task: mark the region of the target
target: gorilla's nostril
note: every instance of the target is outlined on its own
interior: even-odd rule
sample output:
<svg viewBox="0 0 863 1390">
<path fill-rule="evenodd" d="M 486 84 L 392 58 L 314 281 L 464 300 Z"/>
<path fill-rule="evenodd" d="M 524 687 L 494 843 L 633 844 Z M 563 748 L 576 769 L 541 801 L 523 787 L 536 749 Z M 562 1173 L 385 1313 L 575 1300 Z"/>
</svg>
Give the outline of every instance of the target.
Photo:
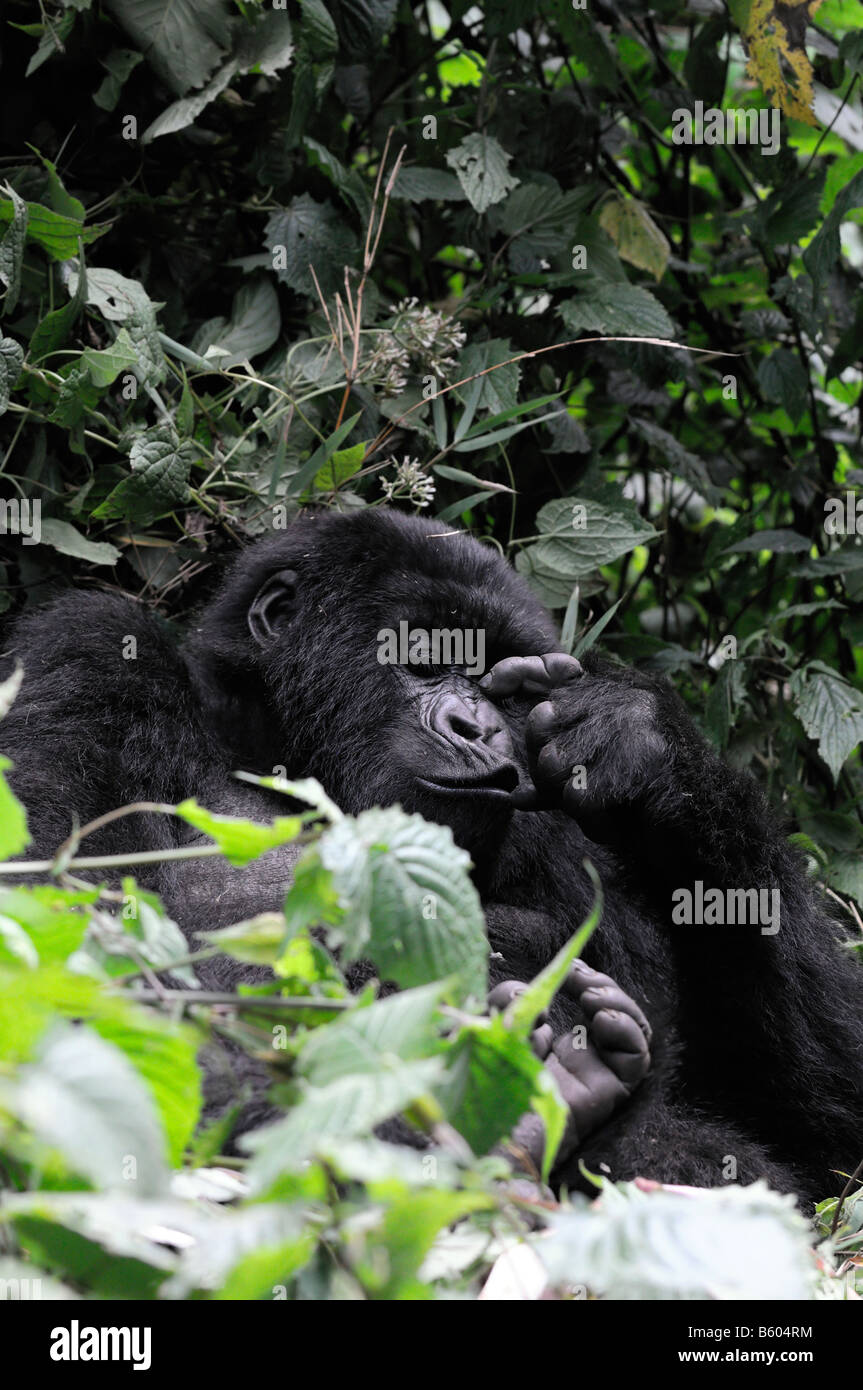
<svg viewBox="0 0 863 1390">
<path fill-rule="evenodd" d="M 452 714 L 448 720 L 450 732 L 454 735 L 468 741 L 476 741 L 482 737 L 482 731 L 479 725 L 472 720 L 459 714 Z"/>
</svg>

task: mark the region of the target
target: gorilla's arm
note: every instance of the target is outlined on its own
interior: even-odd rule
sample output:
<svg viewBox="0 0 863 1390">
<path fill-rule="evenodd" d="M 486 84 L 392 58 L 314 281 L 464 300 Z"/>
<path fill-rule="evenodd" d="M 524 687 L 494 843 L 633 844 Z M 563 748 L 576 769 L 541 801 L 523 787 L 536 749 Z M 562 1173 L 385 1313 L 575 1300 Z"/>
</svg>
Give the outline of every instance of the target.
<svg viewBox="0 0 863 1390">
<path fill-rule="evenodd" d="M 634 894 L 640 894 L 652 918 L 663 926 L 676 968 L 684 1082 L 693 1099 L 736 1115 L 780 1152 L 793 1153 L 817 1189 L 826 1190 L 828 1161 L 851 1171 L 863 1150 L 859 1116 L 863 1110 L 863 970 L 842 951 L 840 928 L 817 903 L 798 856 L 788 844 L 753 779 L 726 766 L 700 735 L 679 698 L 663 680 L 590 658 L 582 675 L 574 662 L 545 683 L 545 698 L 529 714 L 526 731 L 532 769 L 542 804 L 562 805 L 592 837 L 612 846 Z M 702 888 L 778 890 L 781 913 L 778 932 L 757 922 L 745 925 L 673 924 L 673 892 Z M 530 657 L 526 672 L 535 696 L 543 687 Z M 503 663 L 506 693 L 512 693 L 513 663 Z M 494 695 L 496 667 L 486 688 Z"/>
</svg>

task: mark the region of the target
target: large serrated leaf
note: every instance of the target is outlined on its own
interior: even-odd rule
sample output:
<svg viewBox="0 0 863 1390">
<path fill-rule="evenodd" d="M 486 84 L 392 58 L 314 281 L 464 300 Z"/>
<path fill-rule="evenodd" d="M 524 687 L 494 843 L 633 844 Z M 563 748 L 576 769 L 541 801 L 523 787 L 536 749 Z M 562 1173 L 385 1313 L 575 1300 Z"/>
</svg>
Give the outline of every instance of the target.
<svg viewBox="0 0 863 1390">
<path fill-rule="evenodd" d="M 229 42 L 231 7 L 227 0 L 172 0 L 168 5 L 162 0 L 106 0 L 107 7 L 121 26 L 146 56 L 149 64 L 170 89 L 180 95 L 203 84 L 219 62 Z"/>
<path fill-rule="evenodd" d="M 417 989 L 403 991 L 363 1008 L 356 1008 L 326 1027 L 307 1034 L 298 1060 L 298 1070 L 312 1085 L 326 1085 L 342 1077 L 360 1073 L 375 1072 L 392 1063 L 393 1059 L 414 1060 L 428 1055 L 436 1047 L 433 1020 L 446 989 L 445 983 L 437 982 Z"/>
<path fill-rule="evenodd" d="M 21 1069 L 20 1079 L 6 1098 L 17 1116 L 47 1145 L 62 1152 L 72 1168 L 103 1188 L 131 1190 L 142 1196 L 154 1195 L 167 1187 L 164 1141 L 151 1098 L 138 1074 L 123 1053 L 86 1028 L 63 1027 L 48 1036 L 38 1061 Z"/>
<path fill-rule="evenodd" d="M 147 128 L 142 137 L 142 143 L 147 143 L 160 136 L 183 129 L 194 122 L 207 106 L 226 90 L 235 77 L 252 69 L 272 77 L 290 62 L 294 47 L 291 38 L 291 21 L 283 9 L 261 15 L 252 29 L 239 31 L 236 52 L 214 75 L 204 88 L 190 96 L 184 96 L 174 102 Z"/>
<path fill-rule="evenodd" d="M 15 309 L 20 289 L 21 275 L 28 217 L 27 204 L 10 185 L 6 184 L 0 190 L 13 203 L 13 216 L 10 224 L 0 240 L 0 282 L 5 288 L 3 299 L 4 314 L 10 314 Z"/>
<path fill-rule="evenodd" d="M 673 325 L 663 305 L 647 289 L 627 283 L 600 283 L 586 288 L 576 296 L 560 303 L 560 314 L 567 329 L 574 335 L 587 331 L 603 334 L 670 338 L 673 334 Z"/>
<path fill-rule="evenodd" d="M 270 215 L 265 228 L 265 244 L 274 256 L 274 266 L 278 279 L 300 293 L 315 295 L 312 267 L 325 294 L 343 284 L 344 267 L 352 262 L 356 249 L 356 239 L 335 209 L 329 203 L 319 203 L 308 194 L 300 194 L 285 210 Z M 275 252 L 284 247 L 283 261 Z"/>
<path fill-rule="evenodd" d="M 795 710 L 808 736 L 818 741 L 818 750 L 837 782 L 844 763 L 863 738 L 863 695 L 834 673 L 815 671 L 810 667 L 794 674 L 790 683 L 795 702 Z"/>
<path fill-rule="evenodd" d="M 638 516 L 615 510 L 589 498 L 562 498 L 553 500 L 540 509 L 537 519 L 541 539 L 525 549 L 526 553 L 537 562 L 538 566 L 571 586 L 576 580 L 603 565 L 611 563 L 639 545 L 647 543 L 660 534 Z"/>
<path fill-rule="evenodd" d="M 519 180 L 508 173 L 508 165 L 512 156 L 506 152 L 494 137 L 478 132 L 473 132 L 464 138 L 458 146 L 447 152 L 446 159 L 456 176 L 473 208 L 479 213 L 485 212 L 491 205 L 500 201 L 519 184 Z"/>
<path fill-rule="evenodd" d="M 327 1086 L 310 1087 L 285 1118 L 243 1137 L 241 1145 L 252 1152 L 248 1175 L 255 1191 L 266 1191 L 284 1171 L 295 1170 L 330 1140 L 370 1134 L 375 1126 L 403 1110 L 414 1101 L 430 1093 L 443 1075 L 443 1065 L 439 1057 L 395 1065 L 392 1069 L 345 1076 Z"/>
<path fill-rule="evenodd" d="M 457 982 L 449 992 L 459 998 L 485 999 L 488 949 L 479 897 L 469 875 L 470 858 L 454 842 L 450 827 L 431 824 L 394 806 L 386 810 L 370 810 L 340 823 L 323 834 L 319 846 L 320 861 L 332 872 L 334 886 L 346 905 L 346 916 L 340 925 L 349 959 L 368 956 L 384 978 L 407 988 L 453 976 Z"/>
</svg>

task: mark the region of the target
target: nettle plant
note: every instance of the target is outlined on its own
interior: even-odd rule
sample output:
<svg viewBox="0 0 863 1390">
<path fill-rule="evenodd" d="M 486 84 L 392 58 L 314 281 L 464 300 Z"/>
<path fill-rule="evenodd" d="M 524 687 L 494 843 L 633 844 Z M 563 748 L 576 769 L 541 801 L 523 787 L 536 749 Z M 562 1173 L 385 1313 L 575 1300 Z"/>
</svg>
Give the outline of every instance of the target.
<svg viewBox="0 0 863 1390">
<path fill-rule="evenodd" d="M 529 1107 L 546 1125 L 545 1175 L 563 1132 L 566 1109 L 528 1040 L 537 1012 L 547 1005 L 600 918 L 601 902 L 569 944 L 503 1013 L 485 1015 L 487 944 L 479 900 L 450 831 L 393 808 L 345 818 L 314 782 L 264 781 L 312 808 L 262 824 L 211 814 L 192 801 L 164 808 L 209 834 L 213 851 L 238 866 L 291 839 L 307 843 L 282 911 L 202 934 L 193 952 L 157 900 L 128 877 L 117 891 L 81 881 L 78 859 L 87 832 L 65 843 L 40 887 L 0 886 L 0 1147 L 5 1189 L 0 1207 L 0 1275 L 40 1294 L 131 1298 L 433 1298 L 519 1288 L 521 1296 L 708 1297 L 721 1285 L 730 1297 L 842 1297 L 859 1242 L 859 1200 L 823 1204 L 820 1261 L 809 1247 L 815 1237 L 792 1203 L 763 1186 L 685 1193 L 595 1179 L 600 1198 L 554 1201 L 547 1189 L 515 1181 L 506 1156 L 506 1136 Z M 200 1046 L 217 1034 L 272 1070 L 273 1094 L 286 1113 L 243 1137 L 241 1159 L 219 1156 L 236 1110 L 201 1127 Z M 191 967 L 197 958 L 218 953 L 271 968 L 273 978 L 228 996 L 203 992 Z M 383 998 L 374 979 L 355 997 L 346 987 L 341 967 L 360 956 L 401 988 Z M 5 787 L 0 853 L 18 855 L 26 845 L 26 819 Z M 425 1149 L 399 1147 L 375 1136 L 375 1127 L 396 1113 L 426 1137 Z"/>
<path fill-rule="evenodd" d="M 624 660 L 669 673 L 718 747 L 770 785 L 828 890 L 858 922 L 863 909 L 861 532 L 859 527 L 863 161 L 855 119 L 863 50 L 860 8 L 841 0 L 796 8 L 761 0 L 698 16 L 681 0 L 574 9 L 568 0 L 427 4 L 299 0 L 283 10 L 251 0 L 174 8 L 170 29 L 148 0 L 38 7 L 10 0 L 4 36 L 4 139 L 0 200 L 0 612 L 39 602 L 58 582 L 122 588 L 174 618 L 197 606 L 223 553 L 290 519 L 305 501 L 345 508 L 397 502 L 471 530 L 503 550 L 561 620 L 564 648 L 579 654 L 599 638 Z M 470 1157 L 497 1142 L 470 1129 L 441 1078 L 468 1077 L 489 1130 L 506 1110 L 475 1058 L 485 1046 L 516 1108 L 541 1098 L 520 1025 L 471 1013 L 485 948 L 470 897 L 446 934 L 421 915 L 405 927 L 420 974 L 406 983 L 406 1067 L 428 1068 L 401 1104 L 437 1132 L 435 1184 L 410 1153 L 384 1151 L 374 1139 L 373 1081 L 350 1078 L 366 1109 L 330 1152 L 277 1161 L 283 1176 L 213 1221 L 214 1178 L 171 1190 L 170 1166 L 208 1163 L 223 1139 L 197 1135 L 196 1047 L 209 1028 L 232 1028 L 302 1096 L 294 1115 L 342 1075 L 302 1070 L 305 1050 L 369 1019 L 394 1001 L 346 998 L 335 960 L 307 929 L 339 908 L 331 942 L 392 969 L 367 893 L 398 837 L 426 833 L 390 818 L 367 846 L 358 822 L 296 827 L 320 856 L 284 920 L 246 926 L 204 950 L 258 950 L 277 980 L 226 1018 L 195 1002 L 187 948 L 155 903 L 130 885 L 128 913 L 58 860 L 49 886 L 2 889 L 4 1164 L 22 1205 L 6 1225 L 28 1262 L 82 1287 L 194 1293 L 209 1283 L 257 1294 L 302 1269 L 313 1287 L 362 1292 L 469 1288 L 525 1222 L 495 1183 L 500 1160 Z M 565 1211 L 566 1284 L 605 1290 L 657 1287 L 633 1250 L 604 1274 L 589 1232 L 635 1232 L 648 1199 L 690 1216 L 703 1205 L 665 1194 L 608 1191 L 591 1211 Z M 76 1043 L 93 1051 L 94 1087 L 75 1098 L 74 1124 L 42 1131 L 71 1101 L 61 1050 Z M 154 1202 L 170 1200 L 175 1221 L 198 1222 L 192 1254 L 142 1240 Z M 3 791 L 0 852 L 14 858 L 24 847 L 22 814 Z M 778 150 L 703 135 L 734 126 L 778 133 Z M 467 1211 L 444 1261 L 424 1267 L 426 1248 Z M 845 1254 L 859 1244 L 860 1201 L 841 1208 Z M 133 1196 L 117 1170 L 127 1154 L 151 1175 Z M 728 1234 L 729 1265 L 751 1269 L 752 1243 Z M 455 850 L 438 841 L 444 879 L 467 883 Z M 169 963 L 180 989 L 164 1000 L 149 978 Z M 99 1104 L 102 1066 L 115 1068 L 110 1121 Z M 364 895 L 331 886 L 350 860 Z M 779 1250 L 770 1275 L 801 1267 Z M 56 1019 L 86 1019 L 86 1026 L 51 1034 Z M 148 1103 L 122 1107 L 125 1080 Z M 287 1048 L 272 1048 L 272 1027 L 287 1028 Z"/>
</svg>

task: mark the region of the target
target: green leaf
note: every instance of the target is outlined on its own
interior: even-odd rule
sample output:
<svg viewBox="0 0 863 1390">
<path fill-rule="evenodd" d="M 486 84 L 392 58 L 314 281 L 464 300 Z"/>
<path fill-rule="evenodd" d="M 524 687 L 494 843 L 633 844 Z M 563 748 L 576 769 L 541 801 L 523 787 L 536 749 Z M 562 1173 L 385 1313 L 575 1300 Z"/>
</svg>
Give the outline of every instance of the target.
<svg viewBox="0 0 863 1390">
<path fill-rule="evenodd" d="M 445 1191 L 428 1188 L 396 1197 L 388 1206 L 375 1234 L 377 1249 L 370 1251 L 365 1261 L 357 1267 L 356 1273 L 371 1296 L 382 1301 L 423 1297 L 425 1287 L 416 1280 L 421 1266 L 439 1233 L 473 1212 L 493 1209 L 496 1204 L 493 1194 L 476 1191 Z M 378 1249 L 383 1257 L 375 1258 Z"/>
<path fill-rule="evenodd" d="M 459 145 L 447 152 L 446 161 L 454 171 L 469 201 L 476 212 L 483 213 L 493 204 L 500 202 L 520 181 L 508 173 L 508 167 L 511 157 L 493 136 L 478 132 L 472 132 L 463 139 Z"/>
<path fill-rule="evenodd" d="M 759 223 L 770 245 L 775 246 L 797 243 L 817 224 L 826 171 L 822 168 L 810 176 L 797 180 L 788 187 L 781 187 L 764 201 L 757 205 Z"/>
<path fill-rule="evenodd" d="M 115 20 L 147 57 L 148 63 L 170 89 L 180 95 L 203 84 L 220 61 L 229 42 L 231 9 L 225 0 L 175 0 L 167 7 L 159 0 L 106 0 L 106 5 Z"/>
<path fill-rule="evenodd" d="M 342 423 L 327 440 L 323 442 L 289 480 L 286 489 L 286 496 L 297 496 L 310 487 L 313 481 L 324 468 L 341 443 L 350 435 L 362 412 L 358 411 Z"/>
<path fill-rule="evenodd" d="M 71 299 L 59 308 L 48 313 L 37 325 L 30 340 L 29 353 L 31 360 L 37 363 L 52 353 L 66 342 L 72 329 L 81 311 L 87 293 L 87 274 L 83 267 L 74 280 L 70 276 Z"/>
<path fill-rule="evenodd" d="M 143 54 L 129 49 L 114 49 L 104 58 L 100 58 L 100 63 L 106 70 L 108 74 L 93 94 L 93 102 L 103 110 L 111 111 L 115 109 L 125 82 L 135 67 L 143 61 Z"/>
<path fill-rule="evenodd" d="M 148 1010 L 131 1008 L 122 1000 L 119 1007 L 107 1011 L 91 1020 L 93 1031 L 123 1054 L 145 1087 L 150 1101 L 155 1105 L 166 1142 L 170 1162 L 178 1167 L 195 1130 L 202 1106 L 202 1083 L 196 1058 L 201 1039 L 194 1028 L 160 1016 Z"/>
<path fill-rule="evenodd" d="M 528 559 L 535 558 L 541 566 L 563 579 L 571 586 L 577 580 L 602 565 L 609 564 L 635 548 L 656 538 L 659 534 L 636 514 L 616 510 L 588 498 L 561 498 L 552 500 L 541 508 L 537 518 L 538 529 L 542 538 L 521 552 Z M 527 568 L 523 559 L 518 569 Z"/>
<path fill-rule="evenodd" d="M 244 963 L 273 967 L 283 950 L 286 937 L 286 923 L 283 913 L 265 912 L 251 918 L 220 929 L 196 932 L 196 936 L 233 958 Z"/>
<path fill-rule="evenodd" d="M 457 370 L 459 378 L 472 377 L 481 372 L 482 388 L 479 403 L 479 409 L 491 411 L 496 416 L 505 414 L 518 406 L 517 395 L 521 371 L 519 363 L 511 360 L 517 356 L 517 351 L 508 339 L 491 339 L 484 342 L 468 343 L 461 353 Z M 484 430 L 490 422 L 478 421 L 476 428 Z M 459 389 L 465 399 L 469 385 Z"/>
<path fill-rule="evenodd" d="M 186 502 L 188 495 L 188 481 L 191 465 L 197 454 L 197 447 L 190 441 L 179 442 L 172 426 L 160 425 L 144 432 L 133 440 L 130 451 L 130 462 L 133 476 L 123 480 L 93 512 L 93 518 L 106 519 L 131 516 L 142 522 L 152 520 Z"/>
<path fill-rule="evenodd" d="M 797 355 L 788 348 L 776 348 L 769 357 L 761 360 L 757 372 L 759 383 L 768 399 L 779 403 L 794 423 L 798 422 L 808 408 L 808 376 Z"/>
<path fill-rule="evenodd" d="M 461 1031 L 447 1058 L 447 1077 L 437 1092 L 449 1122 L 464 1138 L 477 1155 L 485 1154 L 500 1140 L 509 1135 L 519 1121 L 530 1109 L 544 1070 L 529 1043 L 507 1026 L 501 1014 L 486 1019 L 475 1019 Z"/>
<path fill-rule="evenodd" d="M 288 779 L 280 776 L 264 777 L 240 771 L 234 774 L 239 780 L 275 791 L 306 803 L 320 817 L 334 823 L 343 819 L 343 813 L 327 794 L 319 782 L 314 778 Z"/>
<path fill-rule="evenodd" d="M 272 256 L 277 279 L 300 293 L 317 297 L 310 267 L 313 267 L 324 295 L 344 286 L 344 266 L 352 264 L 357 248 L 356 238 L 337 211 L 328 203 L 318 203 L 309 195 L 304 193 L 293 199 L 288 208 L 270 215 L 265 228 L 265 245 Z"/>
<path fill-rule="evenodd" d="M 157 328 L 156 315 L 157 306 L 152 302 L 141 284 L 105 267 L 88 267 L 85 302 L 98 310 L 107 321 L 123 323 L 132 341 L 136 354 L 136 368 L 141 380 L 148 385 L 158 385 L 166 374 L 166 366 Z M 70 277 L 70 287 L 75 287 L 78 278 L 74 269 Z"/>
<path fill-rule="evenodd" d="M 442 1062 L 437 1057 L 395 1065 L 390 1069 L 346 1076 L 324 1087 L 309 1087 L 282 1120 L 243 1136 L 239 1143 L 252 1154 L 247 1172 L 254 1192 L 266 1192 L 284 1172 L 297 1170 L 312 1156 L 334 1138 L 348 1138 L 371 1133 L 375 1126 L 401 1112 L 412 1103 L 430 1094 L 443 1075 Z"/>
<path fill-rule="evenodd" d="M 574 657 L 579 658 L 591 649 L 615 614 L 623 599 L 619 599 L 607 609 L 604 613 L 579 640 L 572 651 Z"/>
<path fill-rule="evenodd" d="M 459 453 L 475 451 L 509 439 L 526 429 L 539 425 L 559 416 L 565 412 L 561 409 L 489 432 L 463 439 L 460 443 L 456 444 L 453 451 Z"/>
<path fill-rule="evenodd" d="M 62 215 L 38 203 L 28 202 L 26 236 L 28 242 L 34 242 L 42 247 L 55 260 L 64 261 L 77 256 L 80 242 L 86 247 L 108 231 L 107 223 L 85 228 L 79 219 Z M 13 223 L 17 215 L 16 208 L 11 199 L 0 200 L 0 225 Z"/>
<path fill-rule="evenodd" d="M 140 1077 L 122 1053 L 85 1027 L 56 1029 L 46 1041 L 36 1062 L 22 1067 L 15 1087 L 6 1093 L 6 1101 L 21 1122 L 30 1128 L 41 1142 L 62 1153 L 74 1171 L 90 1179 L 96 1186 L 133 1191 L 145 1197 L 166 1189 L 168 1180 L 163 1137 L 151 1099 Z"/>
<path fill-rule="evenodd" d="M 272 77 L 289 63 L 294 50 L 290 20 L 285 7 L 256 15 L 253 23 L 235 28 L 235 52 L 201 89 L 174 102 L 146 129 L 141 138 L 145 145 L 160 136 L 182 130 L 194 122 L 207 106 L 226 90 L 236 76 L 253 70 Z"/>
<path fill-rule="evenodd" d="M 841 247 L 840 228 L 849 211 L 863 206 L 863 171 L 857 173 L 838 195 L 833 207 L 802 256 L 803 262 L 812 279 L 815 292 L 819 293 L 824 289 L 830 272 L 838 259 Z"/>
<path fill-rule="evenodd" d="M 212 1223 L 207 1231 L 183 1253 L 178 1273 L 165 1286 L 164 1297 L 187 1298 L 197 1289 L 211 1291 L 218 1300 L 272 1300 L 276 1288 L 286 1284 L 310 1259 L 317 1245 L 316 1229 L 303 1229 L 304 1213 L 283 1203 L 254 1204 L 244 1209 L 220 1213 L 222 1219 Z"/>
<path fill-rule="evenodd" d="M 789 528 L 783 528 L 774 530 L 768 529 L 757 531 L 724 549 L 720 554 L 741 553 L 759 553 L 763 551 L 774 553 L 799 553 L 808 552 L 812 547 L 812 541 Z"/>
<path fill-rule="evenodd" d="M 121 327 L 112 345 L 102 350 L 88 348 L 83 351 L 80 358 L 81 365 L 86 369 L 94 386 L 103 389 L 113 383 L 121 372 L 137 364 L 137 354 L 133 343 L 126 329 Z"/>
<path fill-rule="evenodd" d="M 795 704 L 795 711 L 809 737 L 818 741 L 818 752 L 829 768 L 836 784 L 845 761 L 863 738 L 863 695 L 833 672 L 823 672 L 810 665 L 792 675 L 790 685 Z"/>
<path fill-rule="evenodd" d="M 64 890 L 52 884 L 21 888 L 0 888 L 0 912 L 7 921 L 13 921 L 26 933 L 34 948 L 38 964 L 62 964 L 79 948 L 88 924 L 88 913 L 81 909 L 98 897 L 95 889 L 90 893 Z"/>
<path fill-rule="evenodd" d="M 234 298 L 230 320 L 215 318 L 206 322 L 195 336 L 192 349 L 206 359 L 212 358 L 215 368 L 229 369 L 268 350 L 278 338 L 281 324 L 277 293 L 270 280 L 265 278 L 257 278 L 242 285 Z"/>
<path fill-rule="evenodd" d="M 342 198 L 353 207 L 362 221 L 366 223 L 371 205 L 371 201 L 364 181 L 355 169 L 348 169 L 321 143 L 309 136 L 304 136 L 303 143 L 313 156 L 314 160 L 330 180 Z"/>
<path fill-rule="evenodd" d="M 268 850 L 288 843 L 295 839 L 304 826 L 302 816 L 277 817 L 269 824 L 259 824 L 246 819 L 212 813 L 199 806 L 196 800 L 190 798 L 178 804 L 175 809 L 177 815 L 209 836 L 216 842 L 229 862 L 238 867 L 244 866 Z"/>
<path fill-rule="evenodd" d="M 366 442 L 360 442 L 346 449 L 335 451 L 325 465 L 319 470 L 314 479 L 314 489 L 324 491 L 334 490 L 357 472 L 362 465 L 367 447 Z"/>
<path fill-rule="evenodd" d="M 13 765 L 9 759 L 0 754 L 0 859 L 13 858 L 20 853 L 32 842 L 27 826 L 26 813 L 11 791 L 4 775 Z"/>
<path fill-rule="evenodd" d="M 538 397 L 532 400 L 515 404 L 509 408 L 497 412 L 471 425 L 463 437 L 468 439 L 495 429 L 511 420 L 541 409 L 550 404 L 559 400 L 561 392 L 555 394 Z M 538 423 L 538 419 L 533 419 L 528 423 Z M 496 373 L 492 372 L 490 376 L 494 377 Z M 548 415 L 541 418 L 550 418 Z"/>
<path fill-rule="evenodd" d="M 852 854 L 839 854 L 830 862 L 826 875 L 827 881 L 833 889 L 854 899 L 863 908 L 863 858 L 858 850 Z"/>
<path fill-rule="evenodd" d="M 671 434 L 650 420 L 633 418 L 633 425 L 670 470 L 692 484 L 704 498 L 715 503 L 719 501 L 719 494 L 712 482 L 704 460 L 687 449 Z"/>
<path fill-rule="evenodd" d="M 0 415 L 4 414 L 8 407 L 11 392 L 19 377 L 23 366 L 24 356 L 23 350 L 15 340 L 7 337 L 0 337 Z"/>
<path fill-rule="evenodd" d="M 601 1200 L 591 1205 L 582 1198 L 574 1208 L 551 1214 L 543 1238 L 533 1245 L 555 1286 L 585 1285 L 593 1294 L 626 1300 L 807 1300 L 815 1297 L 810 1225 L 785 1197 L 769 1189 L 764 1181 L 697 1191 L 642 1191 L 633 1183 L 615 1185 L 603 1181 Z"/>
<path fill-rule="evenodd" d="M 22 265 L 28 218 L 28 211 L 26 203 L 9 184 L 0 185 L 0 189 L 11 201 L 14 209 L 12 221 L 0 240 L 0 282 L 5 288 L 3 299 L 3 309 L 5 314 L 11 314 L 16 306 L 20 290 Z"/>
<path fill-rule="evenodd" d="M 567 330 L 575 336 L 588 332 L 610 335 L 657 337 L 669 340 L 673 335 L 673 325 L 663 305 L 645 288 L 625 283 L 598 283 L 585 288 L 575 297 L 563 301 L 558 308 Z"/>
<path fill-rule="evenodd" d="M 447 990 L 446 982 L 438 982 L 420 988 L 401 992 L 362 1008 L 355 1008 L 326 1027 L 307 1034 L 298 1058 L 298 1070 L 311 1085 L 322 1086 L 351 1075 L 377 1072 L 399 1061 L 416 1060 L 434 1051 L 436 1044 L 435 1020 L 440 1002 Z"/>
<path fill-rule="evenodd" d="M 332 872 L 334 886 L 343 903 L 345 915 L 339 927 L 347 959 L 370 957 L 383 978 L 406 988 L 453 976 L 459 984 L 449 991 L 457 1000 L 485 998 L 488 949 L 479 897 L 469 875 L 469 857 L 454 842 L 450 827 L 431 824 L 394 806 L 385 810 L 371 810 L 345 820 L 325 832 L 316 848 L 322 865 Z"/>
<path fill-rule="evenodd" d="M 41 543 L 49 546 L 59 552 L 98 565 L 115 565 L 121 558 L 120 550 L 108 543 L 91 541 L 70 523 L 61 519 L 51 517 L 41 519 Z"/>
<path fill-rule="evenodd" d="M 806 578 L 820 578 L 830 575 L 852 575 L 863 568 L 863 547 L 852 541 L 829 551 L 823 555 L 808 557 L 797 566 L 794 571 L 795 575 Z"/>
<path fill-rule="evenodd" d="M 393 189 L 392 197 L 413 202 L 420 202 L 425 200 L 446 201 L 465 201 L 467 196 L 461 184 L 455 175 L 447 171 L 428 167 L 402 165 L 399 170 Z"/>
<path fill-rule="evenodd" d="M 315 58 L 328 58 L 336 54 L 338 47 L 338 32 L 323 0 L 300 0 L 302 16 L 302 34 Z"/>
</svg>

